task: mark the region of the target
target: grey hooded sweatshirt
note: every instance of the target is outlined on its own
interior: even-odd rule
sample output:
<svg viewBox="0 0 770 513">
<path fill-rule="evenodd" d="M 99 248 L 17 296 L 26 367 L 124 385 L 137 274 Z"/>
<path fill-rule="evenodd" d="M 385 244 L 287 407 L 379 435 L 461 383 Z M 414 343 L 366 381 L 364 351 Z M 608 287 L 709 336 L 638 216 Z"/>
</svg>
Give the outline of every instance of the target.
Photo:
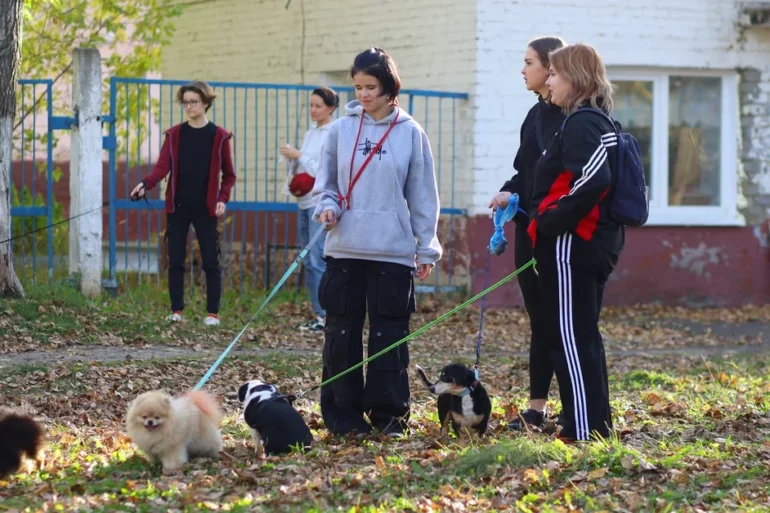
<svg viewBox="0 0 770 513">
<path fill-rule="evenodd" d="M 418 264 L 434 264 L 442 256 L 442 249 L 437 237 L 437 227 L 439 215 L 439 198 L 431 149 L 427 136 L 420 125 L 405 111 L 399 108 L 378 122 L 364 112 L 361 104 L 356 99 L 345 106 L 346 115 L 333 122 L 328 133 L 320 167 L 312 194 L 320 199 L 313 216 L 317 221 L 322 211 L 333 210 L 339 222 L 326 236 L 324 256 L 392 262 L 414 268 L 416 256 Z M 396 116 L 398 110 L 398 120 L 379 151 L 371 160 L 352 189 L 349 209 L 342 209 L 338 194 L 347 195 L 351 176 L 351 158 L 362 114 L 364 121 L 355 154 L 353 169 L 353 178 Z"/>
</svg>

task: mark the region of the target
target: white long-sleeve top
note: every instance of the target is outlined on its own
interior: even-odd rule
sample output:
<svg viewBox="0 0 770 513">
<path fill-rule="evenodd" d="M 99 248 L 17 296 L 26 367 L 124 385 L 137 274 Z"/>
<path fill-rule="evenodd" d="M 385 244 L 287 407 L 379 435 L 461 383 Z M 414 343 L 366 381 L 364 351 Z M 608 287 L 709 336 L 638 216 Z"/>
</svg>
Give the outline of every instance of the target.
<svg viewBox="0 0 770 513">
<path fill-rule="evenodd" d="M 317 127 L 315 124 L 305 133 L 300 151 L 302 156 L 297 160 L 292 160 L 283 191 L 285 195 L 294 197 L 290 192 L 288 186 L 294 174 L 307 173 L 315 178 L 319 170 L 325 143 L 331 123 L 331 122 L 321 127 Z M 297 198 L 299 208 L 304 209 L 315 208 L 318 202 L 318 197 L 314 198 L 311 191 L 304 196 Z"/>
</svg>

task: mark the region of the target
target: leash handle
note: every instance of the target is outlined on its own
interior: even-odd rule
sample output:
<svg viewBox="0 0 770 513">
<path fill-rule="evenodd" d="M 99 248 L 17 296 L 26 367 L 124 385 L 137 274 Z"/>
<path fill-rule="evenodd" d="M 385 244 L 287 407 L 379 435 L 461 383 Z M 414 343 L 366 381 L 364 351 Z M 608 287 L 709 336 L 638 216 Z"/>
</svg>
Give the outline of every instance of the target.
<svg viewBox="0 0 770 513">
<path fill-rule="evenodd" d="M 305 391 L 294 396 L 298 399 L 320 388 L 329 384 L 347 374 L 359 368 L 382 355 L 424 332 L 433 326 L 437 324 L 501 286 L 526 269 L 534 265 L 536 261 L 533 257 L 531 260 L 509 275 L 503 278 L 495 284 L 459 305 L 398 341 L 377 353 L 365 359 L 361 362 L 320 383 Z"/>
<path fill-rule="evenodd" d="M 323 233 L 326 227 L 327 222 L 323 222 L 321 227 L 311 239 L 307 246 L 303 249 L 292 264 L 266 298 L 256 312 L 239 333 L 212 365 L 196 385 L 193 390 L 200 390 L 210 378 L 225 358 L 234 347 L 250 325 L 259 315 L 267 304 L 268 304 L 309 252 L 312 247 Z"/>
</svg>

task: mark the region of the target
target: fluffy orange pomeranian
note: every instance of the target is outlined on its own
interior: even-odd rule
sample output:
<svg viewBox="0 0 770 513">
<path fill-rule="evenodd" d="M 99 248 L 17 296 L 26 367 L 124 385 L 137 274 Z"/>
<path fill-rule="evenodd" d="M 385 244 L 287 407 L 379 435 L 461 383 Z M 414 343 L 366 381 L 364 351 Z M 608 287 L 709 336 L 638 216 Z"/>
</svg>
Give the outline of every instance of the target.
<svg viewBox="0 0 770 513">
<path fill-rule="evenodd" d="M 222 436 L 218 427 L 222 414 L 214 397 L 204 392 L 191 391 L 180 397 L 173 397 L 162 391 L 149 391 L 138 396 L 129 407 L 126 420 L 127 431 L 132 440 L 147 456 L 152 462 L 161 461 L 164 473 L 175 473 L 192 457 L 206 457 L 217 459 L 223 448 Z"/>
</svg>

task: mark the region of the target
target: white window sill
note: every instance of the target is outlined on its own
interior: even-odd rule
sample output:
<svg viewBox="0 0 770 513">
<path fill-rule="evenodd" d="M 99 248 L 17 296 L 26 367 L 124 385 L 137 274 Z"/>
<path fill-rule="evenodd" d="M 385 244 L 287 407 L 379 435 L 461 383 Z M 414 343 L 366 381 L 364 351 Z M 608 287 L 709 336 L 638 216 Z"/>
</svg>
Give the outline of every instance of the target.
<svg viewBox="0 0 770 513">
<path fill-rule="evenodd" d="M 742 227 L 746 226 L 745 219 L 736 211 L 731 212 L 727 209 L 719 207 L 677 207 L 659 208 L 651 207 L 648 221 L 644 226 L 667 226 L 686 227 L 690 226 L 711 227 Z"/>
</svg>

